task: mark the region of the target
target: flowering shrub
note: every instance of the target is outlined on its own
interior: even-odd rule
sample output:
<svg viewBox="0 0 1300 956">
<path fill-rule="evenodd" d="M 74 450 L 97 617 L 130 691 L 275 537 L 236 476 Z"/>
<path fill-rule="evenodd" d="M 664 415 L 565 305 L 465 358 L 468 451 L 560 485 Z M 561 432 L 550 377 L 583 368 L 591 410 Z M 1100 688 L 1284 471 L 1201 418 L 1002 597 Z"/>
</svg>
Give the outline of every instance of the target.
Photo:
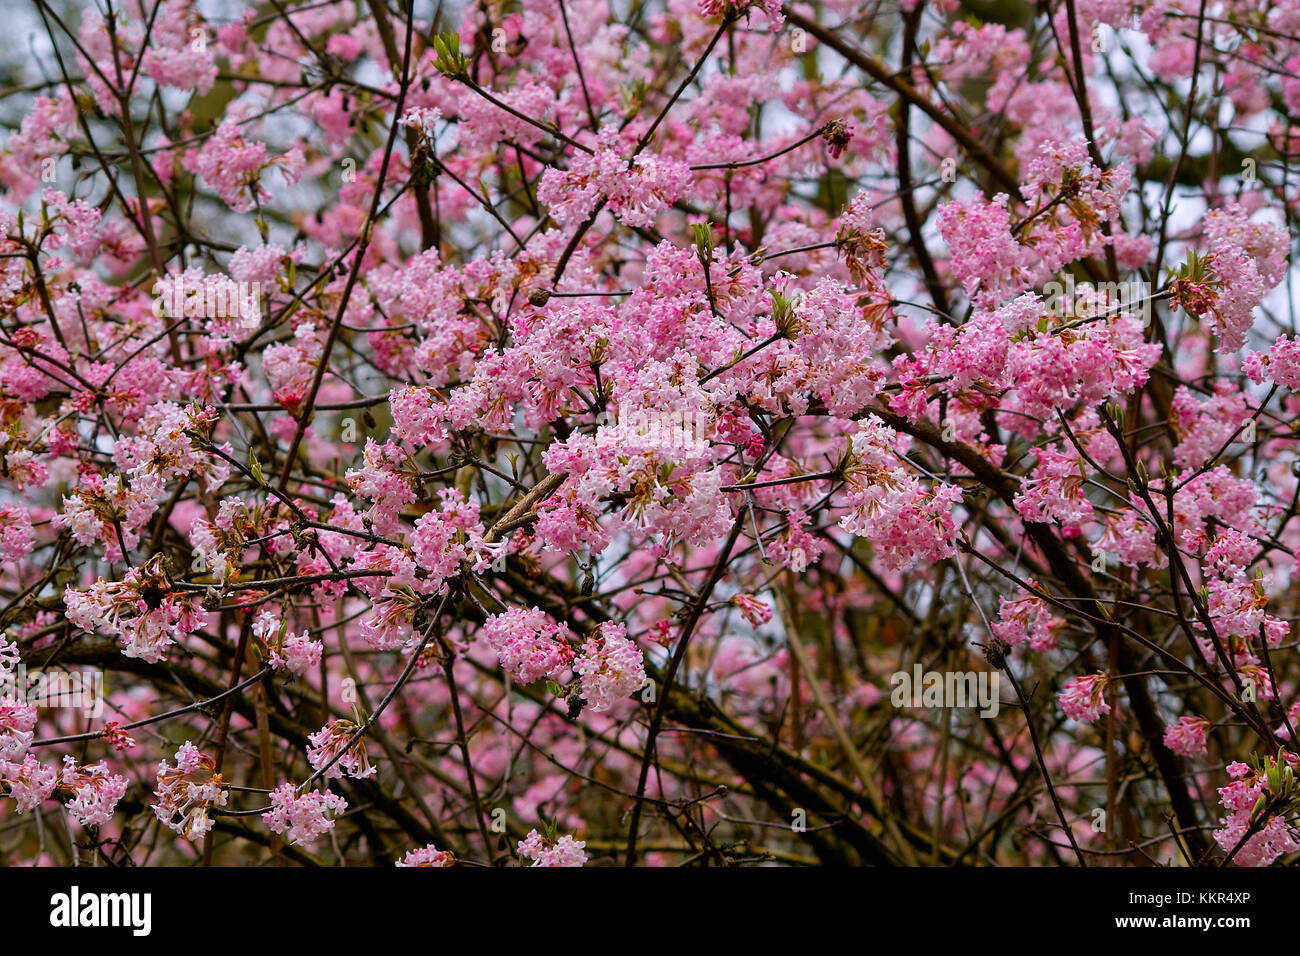
<svg viewBox="0 0 1300 956">
<path fill-rule="evenodd" d="M 469 0 L 464 5 L 346 0 L 260 5 L 128 0 L 109 9 L 37 0 L 26 14 L 34 54 L 0 106 L 0 769 L 0 863 L 477 865 L 1290 863 L 1300 859 L 1300 665 L 1293 625 L 1300 612 L 1300 354 L 1291 263 L 1300 193 L 1289 167 L 1300 154 L 1300 0 L 998 2 L 705 0 Z M 91 682 L 91 701 L 30 695 L 34 674 Z"/>
</svg>

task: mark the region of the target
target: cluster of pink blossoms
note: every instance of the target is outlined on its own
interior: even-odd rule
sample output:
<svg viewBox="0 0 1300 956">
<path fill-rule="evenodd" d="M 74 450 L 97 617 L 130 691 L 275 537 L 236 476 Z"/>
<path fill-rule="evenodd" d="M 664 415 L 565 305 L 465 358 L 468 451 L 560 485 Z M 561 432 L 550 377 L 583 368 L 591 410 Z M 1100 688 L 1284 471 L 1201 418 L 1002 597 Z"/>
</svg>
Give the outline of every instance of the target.
<svg viewBox="0 0 1300 956">
<path fill-rule="evenodd" d="M 1017 510 L 1026 521 L 1037 522 L 1056 521 L 1077 534 L 1078 527 L 1093 518 L 1093 506 L 1083 491 L 1085 473 L 1082 461 L 1076 456 L 1057 453 L 1048 447 L 1037 451 L 1038 462 L 1014 500 Z"/>
<path fill-rule="evenodd" d="M 570 835 L 561 836 L 552 842 L 534 829 L 518 844 L 519 855 L 532 861 L 532 867 L 582 867 L 588 859 L 585 849 L 585 842 L 576 840 Z"/>
<path fill-rule="evenodd" d="M 439 590 L 447 580 L 457 575 L 463 563 L 477 572 L 483 571 L 506 546 L 504 542 L 488 543 L 484 537 L 485 530 L 480 520 L 477 504 L 470 502 L 456 489 L 445 489 L 441 492 L 442 510 L 428 512 L 417 519 L 411 537 L 416 564 L 427 573 L 426 585 Z"/>
<path fill-rule="evenodd" d="M 1285 274 L 1290 237 L 1286 229 L 1273 224 L 1253 221 L 1241 204 L 1231 204 L 1224 208 L 1211 211 L 1204 222 L 1208 251 L 1205 261 L 1207 274 L 1181 277 L 1173 283 L 1174 302 L 1201 318 L 1218 337 L 1218 350 L 1224 352 L 1237 352 L 1246 341 L 1247 334 L 1255 324 L 1255 310 Z"/>
<path fill-rule="evenodd" d="M 626 626 L 620 623 L 606 623 L 599 626 L 575 652 L 572 633 L 565 624 L 555 622 L 539 609 L 512 608 L 488 619 L 483 628 L 483 636 L 498 658 L 503 669 L 522 685 L 546 678 L 557 681 L 570 669 L 577 675 L 579 692 L 593 713 L 605 712 L 643 687 L 646 680 L 643 651 L 626 634 Z"/>
<path fill-rule="evenodd" d="M 154 561 L 143 568 L 131 568 L 120 582 L 105 582 L 102 578 L 84 592 L 69 586 L 64 590 L 63 598 L 67 619 L 77 627 L 88 632 L 100 631 L 120 638 L 123 654 L 154 664 L 166 656 L 167 648 L 185 636 L 201 629 L 206 624 L 207 614 L 193 595 L 173 591 L 158 562 Z"/>
<path fill-rule="evenodd" d="M 154 793 L 158 802 L 152 806 L 158 819 L 175 832 L 190 840 L 196 840 L 211 830 L 213 823 L 208 813 L 211 807 L 225 807 L 229 798 L 229 790 L 224 787 L 221 775 L 217 773 L 215 760 L 196 747 L 188 740 L 177 750 L 174 767 L 165 761 L 159 763 L 156 774 L 157 782 Z"/>
<path fill-rule="evenodd" d="M 286 670 L 301 677 L 318 667 L 323 655 L 324 649 L 322 642 L 311 639 L 306 633 L 296 634 L 288 630 L 287 621 L 283 620 L 267 609 L 259 611 L 252 626 L 252 633 L 262 641 L 268 652 L 268 662 L 273 668 Z"/>
<path fill-rule="evenodd" d="M 896 447 L 897 433 L 875 416 L 869 416 L 852 436 L 847 476 L 852 489 L 847 499 L 850 510 L 840 521 L 841 527 L 853 534 L 870 540 L 881 566 L 889 570 L 909 569 L 919 561 L 936 562 L 955 555 L 956 525 L 953 518 L 953 508 L 962 501 L 961 489 L 954 485 L 938 483 L 930 490 L 898 463 L 904 458 Z"/>
<path fill-rule="evenodd" d="M 1202 755 L 1206 753 L 1207 747 L 1206 735 L 1209 728 L 1209 721 L 1204 718 L 1195 716 L 1185 716 L 1178 719 L 1178 723 L 1166 727 L 1163 737 L 1164 744 L 1174 752 L 1186 757 Z"/>
<path fill-rule="evenodd" d="M 398 867 L 444 867 L 453 866 L 456 861 L 455 856 L 448 851 L 438 849 L 431 845 L 409 851 L 403 858 L 394 865 Z"/>
<path fill-rule="evenodd" d="M 999 619 L 991 625 L 994 635 L 1013 648 L 1026 643 L 1035 651 L 1053 650 L 1057 645 L 1057 634 L 1067 624 L 1063 618 L 1053 615 L 1050 605 L 1040 597 L 1032 594 L 1019 597 L 1001 597 Z M 1029 586 L 1036 586 L 1036 582 L 1028 581 Z"/>
<path fill-rule="evenodd" d="M 1065 683 L 1059 697 L 1059 702 L 1066 716 L 1073 720 L 1083 723 L 1090 723 L 1111 712 L 1111 705 L 1105 699 L 1106 689 L 1111 680 L 1106 674 L 1094 674 L 1075 677 Z"/>
<path fill-rule="evenodd" d="M 581 692 L 591 711 L 598 713 L 610 710 L 619 702 L 642 688 L 646 680 L 643 653 L 635 643 L 626 637 L 626 625 L 606 623 L 595 634 L 584 642 L 572 666 L 575 673 L 579 675 Z"/>
<path fill-rule="evenodd" d="M 547 205 L 551 215 L 561 226 L 574 226 L 591 216 L 602 203 L 628 227 L 652 227 L 659 214 L 689 191 L 693 181 L 689 167 L 680 161 L 648 152 L 636 152 L 636 143 L 620 136 L 617 128 L 603 127 L 597 137 L 595 147 L 591 152 L 581 154 L 563 173 L 551 166 L 543 175 L 537 190 L 538 200 Z"/>
<path fill-rule="evenodd" d="M 772 608 L 751 594 L 739 594 L 733 596 L 730 601 L 732 605 L 738 608 L 742 616 L 754 627 L 759 627 L 771 620 L 772 616 Z"/>
<path fill-rule="evenodd" d="M 84 827 L 98 826 L 108 823 L 118 802 L 126 795 L 129 783 L 126 777 L 111 772 L 107 763 L 103 761 L 88 765 L 79 764 L 72 756 L 64 756 L 62 771 L 58 779 L 58 787 L 68 793 L 70 798 L 66 805 L 69 815 Z"/>
<path fill-rule="evenodd" d="M 0 561 L 17 561 L 31 553 L 35 544 L 35 538 L 30 516 L 26 509 L 16 504 L 7 503 L 0 506 Z"/>
<path fill-rule="evenodd" d="M 11 696 L 0 697 L 0 761 L 19 761 L 27 751 L 34 738 L 34 730 L 37 718 L 37 709 Z"/>
<path fill-rule="evenodd" d="M 220 124 L 215 135 L 207 139 L 201 148 L 188 151 L 185 157 L 185 165 L 217 191 L 223 201 L 235 212 L 247 212 L 253 208 L 255 202 L 264 203 L 271 199 L 271 194 L 261 183 L 261 172 L 272 163 L 278 165 L 288 185 L 296 184 L 301 174 L 304 162 L 301 153 L 294 151 L 274 159 L 268 159 L 265 143 L 246 141 L 234 120 L 227 119 Z"/>
<path fill-rule="evenodd" d="M 1269 379 L 1284 387 L 1293 391 L 1300 391 L 1300 340 L 1283 335 L 1278 337 L 1267 353 L 1251 352 L 1243 362 L 1243 369 L 1255 384 L 1260 384 Z"/>
<path fill-rule="evenodd" d="M 186 2 L 176 2 L 163 8 L 154 24 L 152 35 L 153 44 L 145 50 L 141 64 L 142 70 L 160 85 L 183 90 L 192 90 L 200 96 L 205 95 L 211 90 L 218 73 L 216 43 L 209 45 L 205 28 L 194 26 L 197 19 L 193 4 Z"/>
<path fill-rule="evenodd" d="M 535 607 L 530 609 L 514 608 L 488 618 L 481 633 L 496 655 L 503 669 L 521 684 L 529 684 L 544 678 L 557 679 L 573 662 L 572 634 L 567 625 L 553 621 L 546 613 Z"/>
<path fill-rule="evenodd" d="M 44 765 L 33 754 L 27 754 L 20 762 L 0 759 L 0 783 L 4 784 L 8 796 L 15 801 L 15 809 L 20 814 L 30 812 L 52 796 L 60 779 L 59 771 L 55 768 Z"/>
<path fill-rule="evenodd" d="M 349 720 L 333 719 L 322 728 L 308 737 L 307 757 L 314 770 L 322 773 L 326 780 L 345 776 L 362 779 L 375 775 L 377 769 L 369 763 L 363 741 L 351 742 L 358 726 Z"/>
<path fill-rule="evenodd" d="M 290 844 L 308 845 L 316 841 L 335 826 L 335 819 L 331 816 L 344 812 L 348 802 L 341 796 L 329 791 L 311 791 L 300 794 L 291 783 L 283 783 L 270 793 L 271 809 L 264 814 L 264 821 L 271 832 L 284 834 Z"/>
<path fill-rule="evenodd" d="M 1218 790 L 1220 801 L 1227 814 L 1214 834 L 1215 841 L 1225 853 L 1234 853 L 1233 862 L 1245 866 L 1268 866 L 1282 855 L 1300 850 L 1300 833 L 1287 821 L 1284 813 L 1278 811 L 1277 798 L 1285 797 L 1294 785 L 1294 755 L 1285 752 L 1281 759 L 1265 758 L 1263 765 L 1254 770 L 1243 762 L 1234 762 L 1226 768 L 1232 782 Z"/>
</svg>

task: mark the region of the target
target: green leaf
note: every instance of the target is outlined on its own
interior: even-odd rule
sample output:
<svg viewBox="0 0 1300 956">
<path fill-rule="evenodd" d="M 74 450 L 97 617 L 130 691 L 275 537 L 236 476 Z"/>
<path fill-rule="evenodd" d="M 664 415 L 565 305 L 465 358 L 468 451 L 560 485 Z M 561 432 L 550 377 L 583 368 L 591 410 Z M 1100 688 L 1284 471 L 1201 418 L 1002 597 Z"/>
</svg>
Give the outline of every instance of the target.
<svg viewBox="0 0 1300 956">
<path fill-rule="evenodd" d="M 711 260 L 714 247 L 714 243 L 711 222 L 692 224 L 694 243 L 701 256 L 707 260 Z"/>
</svg>

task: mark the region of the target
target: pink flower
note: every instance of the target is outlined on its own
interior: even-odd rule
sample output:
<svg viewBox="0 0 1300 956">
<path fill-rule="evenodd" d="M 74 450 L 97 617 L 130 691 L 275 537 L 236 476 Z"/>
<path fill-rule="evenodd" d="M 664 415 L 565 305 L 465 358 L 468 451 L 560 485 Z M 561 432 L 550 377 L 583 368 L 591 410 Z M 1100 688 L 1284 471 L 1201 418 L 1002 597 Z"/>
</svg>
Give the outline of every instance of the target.
<svg viewBox="0 0 1300 956">
<path fill-rule="evenodd" d="M 1174 456 L 1174 462 L 1181 467 L 1199 467 L 1221 452 L 1251 418 L 1252 412 L 1245 395 L 1224 383 L 1217 385 L 1213 395 L 1202 401 L 1188 388 L 1181 386 L 1175 392 L 1172 410 L 1181 438 Z"/>
<path fill-rule="evenodd" d="M 1269 377 L 1278 384 L 1293 391 L 1300 392 L 1300 340 L 1282 334 L 1275 342 L 1267 355 L 1267 361 L 1260 367 L 1266 370 Z M 1258 380 L 1263 381 L 1262 375 Z"/>
<path fill-rule="evenodd" d="M 766 604 L 750 594 L 737 594 L 730 599 L 730 603 L 739 609 L 742 615 L 752 626 L 757 627 L 767 623 L 772 618 L 772 609 Z"/>
<path fill-rule="evenodd" d="M 215 189 L 222 200 L 235 212 L 248 212 L 253 208 L 255 195 L 259 202 L 267 202 L 272 196 L 260 183 L 261 171 L 276 160 L 269 159 L 265 144 L 246 141 L 237 123 L 226 118 L 200 149 L 187 151 L 184 161 L 185 167 L 199 176 L 211 187 Z M 284 156 L 286 178 L 295 180 L 301 167 L 301 156 Z"/>
<path fill-rule="evenodd" d="M 323 772 L 324 779 L 340 778 L 346 776 L 362 779 L 375 775 L 377 769 L 370 765 L 366 754 L 363 739 L 348 745 L 358 726 L 349 720 L 331 719 L 324 727 L 308 737 L 307 757 L 314 770 L 320 771 L 329 764 L 329 768 Z"/>
<path fill-rule="evenodd" d="M 444 582 L 458 574 L 462 563 L 467 563 L 476 573 L 485 570 L 502 547 L 501 543 L 489 544 L 484 540 L 485 528 L 479 520 L 477 504 L 467 501 L 457 489 L 445 489 L 441 492 L 443 511 L 429 511 L 416 520 L 411 542 L 417 564 L 429 573 L 426 581 L 429 589 L 440 590 Z"/>
<path fill-rule="evenodd" d="M 532 867 L 581 867 L 586 863 L 585 842 L 576 840 L 570 835 L 563 836 L 554 842 L 548 841 L 534 828 L 518 846 L 518 853 L 526 859 L 533 860 Z"/>
<path fill-rule="evenodd" d="M 106 582 L 101 578 L 84 593 L 67 586 L 64 593 L 65 611 L 70 622 L 86 631 L 102 631 L 119 637 L 126 657 L 138 658 L 149 663 L 157 663 L 165 657 L 166 649 L 181 637 L 195 632 L 204 626 L 206 615 L 193 595 L 173 591 L 158 559 L 154 558 L 141 567 L 129 569 L 121 582 Z"/>
<path fill-rule="evenodd" d="M 1248 212 L 1238 204 L 1233 203 L 1209 213 L 1204 221 L 1209 253 L 1198 261 L 1195 257 L 1173 284 L 1174 302 L 1200 318 L 1219 338 L 1219 352 L 1235 352 L 1243 345 L 1254 322 L 1254 311 L 1269 291 L 1279 284 L 1285 272 L 1290 237 L 1283 226 L 1250 221 Z"/>
<path fill-rule="evenodd" d="M 77 126 L 76 109 L 66 91 L 60 90 L 57 96 L 49 97 L 37 97 L 22 121 L 19 129 L 10 136 L 8 146 L 18 164 L 33 170 L 39 169 L 44 158 L 60 156 L 68 150 L 68 136 Z"/>
<path fill-rule="evenodd" d="M 875 416 L 867 416 L 851 439 L 848 504 L 851 510 L 840 521 L 840 525 L 852 534 L 870 539 L 879 564 L 887 570 L 906 570 L 921 561 L 937 562 L 957 553 L 953 541 L 957 532 L 951 509 L 962 500 L 962 491 L 956 486 L 938 483 L 930 491 L 900 466 L 894 448 L 896 433 Z"/>
<path fill-rule="evenodd" d="M 18 561 L 32 552 L 35 543 L 32 523 L 27 509 L 20 505 L 12 503 L 0 504 L 0 561 Z"/>
<path fill-rule="evenodd" d="M 992 625 L 993 634 L 1014 648 L 1027 642 L 1035 650 L 1050 650 L 1057 646 L 1057 634 L 1065 625 L 1065 619 L 1053 615 L 1049 604 L 1035 595 L 1014 598 L 1000 597 L 1000 619 Z"/>
<path fill-rule="evenodd" d="M 229 794 L 223 785 L 221 774 L 215 773 L 215 760 L 186 741 L 178 750 L 174 767 L 163 761 L 158 764 L 155 793 L 158 803 L 153 805 L 156 816 L 169 828 L 189 840 L 195 840 L 210 831 L 213 824 L 208 814 L 209 808 L 226 806 Z"/>
<path fill-rule="evenodd" d="M 390 392 L 390 404 L 396 432 L 413 445 L 420 446 L 441 442 L 446 439 L 448 433 L 444 423 L 441 406 L 430 389 L 412 386 L 398 387 Z"/>
<path fill-rule="evenodd" d="M 45 766 L 32 755 L 28 753 L 21 763 L 13 763 L 0 758 L 0 782 L 4 782 L 8 788 L 8 795 L 14 799 L 18 813 L 25 813 L 33 809 L 52 795 L 59 781 L 59 772 L 54 768 Z"/>
<path fill-rule="evenodd" d="M 32 742 L 37 719 L 37 709 L 12 696 L 0 697 L 0 761 L 15 761 L 21 759 Z"/>
<path fill-rule="evenodd" d="M 1046 278 L 1060 263 L 1046 263 L 1014 238 L 1011 231 L 1011 215 L 1007 207 L 1009 197 L 1001 193 L 990 202 L 979 198 L 948 203 L 939 210 L 938 229 L 949 248 L 953 273 L 963 284 L 968 296 L 977 296 L 981 305 L 990 304 L 993 300 L 1017 295 Z"/>
<path fill-rule="evenodd" d="M 1258 634 L 1262 625 L 1269 647 L 1278 647 L 1290 629 L 1288 623 L 1264 612 L 1267 605 L 1266 589 L 1267 577 L 1247 577 L 1245 570 L 1237 570 L 1231 579 L 1211 578 L 1206 584 L 1209 598 L 1208 608 L 1216 629 L 1221 634 L 1250 638 Z"/>
<path fill-rule="evenodd" d="M 286 638 L 280 652 L 272 657 L 270 661 L 272 667 L 284 667 L 292 673 L 303 676 L 315 670 L 322 659 L 324 648 L 322 642 L 311 640 L 305 635 L 289 634 Z"/>
<path fill-rule="evenodd" d="M 1188 757 L 1206 754 L 1207 749 L 1206 734 L 1210 723 L 1204 717 L 1180 717 L 1178 724 L 1166 726 L 1162 740 L 1167 748 L 1183 756 Z"/>
<path fill-rule="evenodd" d="M 409 851 L 395 866 L 400 867 L 446 867 L 453 866 L 456 861 L 454 855 L 449 851 L 437 850 L 434 846 L 430 845 Z"/>
<path fill-rule="evenodd" d="M 266 824 L 272 832 L 285 834 L 290 844 L 309 845 L 333 828 L 336 821 L 329 815 L 341 813 L 347 806 L 347 802 L 343 797 L 328 791 L 312 791 L 300 795 L 291 783 L 283 783 L 270 794 L 271 808 L 265 815 Z"/>
<path fill-rule="evenodd" d="M 1240 866 L 1268 866 L 1284 854 L 1300 851 L 1300 834 L 1287 822 L 1285 809 L 1274 806 L 1272 812 L 1261 816 L 1259 812 L 1290 791 L 1294 783 L 1293 771 L 1289 763 L 1266 756 L 1263 767 L 1257 772 L 1239 762 L 1229 765 L 1228 772 L 1233 781 L 1218 790 L 1221 804 L 1227 812 L 1213 836 L 1219 847 L 1227 854 L 1234 854 L 1231 861 Z M 1279 792 L 1271 792 L 1273 781 L 1277 781 Z"/>
<path fill-rule="evenodd" d="M 211 90 L 217 76 L 216 49 L 203 28 L 193 26 L 195 13 L 189 2 L 171 2 L 162 7 L 160 14 L 153 23 L 150 35 L 152 45 L 145 51 L 142 63 L 143 71 L 160 84 L 205 95 Z"/>
<path fill-rule="evenodd" d="M 625 625 L 606 622 L 583 645 L 572 670 L 580 676 L 581 693 L 593 712 L 605 712 L 640 689 L 646 681 L 643 654 L 634 642 L 627 638 Z"/>
<path fill-rule="evenodd" d="M 600 131 L 595 152 L 578 154 L 566 170 L 547 169 L 537 189 L 538 200 L 549 208 L 551 216 L 563 227 L 577 226 L 593 212 L 602 198 L 607 200 L 607 208 L 626 225 L 632 227 L 654 227 L 657 216 L 689 190 L 693 175 L 685 163 L 643 150 L 628 160 L 625 156 L 633 151 L 628 141 L 621 142 L 617 128 L 606 126 Z"/>
<path fill-rule="evenodd" d="M 573 660 L 574 654 L 569 641 L 573 636 L 565 624 L 557 624 L 536 607 L 530 609 L 514 608 L 488 618 L 481 632 L 497 656 L 502 666 L 519 684 L 529 684 L 544 678 L 556 679 Z"/>
<path fill-rule="evenodd" d="M 273 669 L 286 669 L 300 677 L 314 671 L 322 659 L 324 648 L 321 642 L 311 640 L 307 634 L 295 634 L 287 629 L 287 625 L 268 610 L 263 608 L 258 614 L 252 627 L 253 634 L 263 641 L 269 655 L 268 662 Z"/>
<path fill-rule="evenodd" d="M 1091 723 L 1101 716 L 1110 712 L 1112 706 L 1104 700 L 1104 691 L 1110 679 L 1107 675 L 1099 673 L 1074 678 L 1065 684 L 1059 699 L 1063 710 L 1070 719 L 1084 723 Z"/>
<path fill-rule="evenodd" d="M 400 509 L 416 500 L 412 476 L 408 473 L 409 461 L 407 454 L 392 441 L 381 445 L 368 438 L 363 452 L 364 464 L 362 468 L 348 470 L 345 477 L 353 492 L 373 502 L 366 515 L 377 533 L 385 536 L 399 531 L 401 526 L 397 516 Z"/>
<path fill-rule="evenodd" d="M 1023 483 L 1022 490 L 1014 499 L 1016 508 L 1026 521 L 1044 522 L 1054 520 L 1068 526 L 1081 524 L 1093 518 L 1092 504 L 1082 493 L 1084 474 L 1081 461 L 1076 456 L 1059 454 L 1045 447 L 1037 452 L 1038 460 L 1030 478 Z"/>
<path fill-rule="evenodd" d="M 107 721 L 100 735 L 118 752 L 127 751 L 137 746 L 137 741 L 116 721 Z"/>
<path fill-rule="evenodd" d="M 126 794 L 128 782 L 124 776 L 110 773 L 107 764 L 103 762 L 91 765 L 80 765 L 70 756 L 64 756 L 63 769 L 59 779 L 59 787 L 72 793 L 72 798 L 67 804 L 68 813 L 83 826 L 88 827 L 108 824 L 118 801 Z"/>
</svg>

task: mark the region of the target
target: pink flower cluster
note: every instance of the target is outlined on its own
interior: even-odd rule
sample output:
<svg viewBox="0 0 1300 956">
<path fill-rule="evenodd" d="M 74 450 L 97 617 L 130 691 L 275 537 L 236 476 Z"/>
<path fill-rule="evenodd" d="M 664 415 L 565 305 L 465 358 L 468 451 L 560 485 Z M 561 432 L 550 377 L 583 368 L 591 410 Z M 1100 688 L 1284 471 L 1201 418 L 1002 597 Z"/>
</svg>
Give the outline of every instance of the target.
<svg viewBox="0 0 1300 956">
<path fill-rule="evenodd" d="M 580 154 L 566 170 L 547 169 L 537 188 L 538 200 L 547 206 L 552 217 L 563 227 L 576 226 L 593 214 L 599 204 L 603 202 L 628 227 L 652 227 L 659 214 L 688 192 L 692 184 L 690 168 L 680 161 L 645 151 L 636 152 L 634 144 L 621 139 L 617 129 L 605 126 L 599 133 L 594 151 Z"/>
<path fill-rule="evenodd" d="M 1238 204 L 1232 204 L 1207 214 L 1204 225 L 1208 248 L 1207 262 L 1214 278 L 1208 283 L 1196 286 L 1189 291 L 1179 290 L 1176 300 L 1191 312 L 1199 316 L 1218 337 L 1218 351 L 1234 352 L 1241 348 L 1255 322 L 1254 310 L 1281 280 L 1285 272 L 1291 238 L 1284 227 L 1252 221 L 1245 209 Z"/>
<path fill-rule="evenodd" d="M 253 635 L 262 640 L 268 652 L 268 663 L 275 669 L 285 669 L 298 676 L 304 676 L 318 667 L 323 655 L 324 647 L 320 641 L 312 640 L 306 633 L 296 634 L 288 630 L 287 623 L 268 610 L 259 611 L 252 627 Z"/>
<path fill-rule="evenodd" d="M 1165 728 L 1163 739 L 1165 746 L 1176 753 L 1186 757 L 1191 757 L 1205 754 L 1207 750 L 1206 736 L 1210 722 L 1204 718 L 1195 716 L 1182 716 L 1178 722 Z"/>
<path fill-rule="evenodd" d="M 297 183 L 304 166 L 301 153 L 291 152 L 275 159 L 268 159 L 265 143 L 246 141 L 235 121 L 228 119 L 222 122 L 214 135 L 206 140 L 201 148 L 187 151 L 184 165 L 217 191 L 223 201 L 235 212 L 248 212 L 256 203 L 266 203 L 272 196 L 260 182 L 262 171 L 270 164 L 278 165 L 287 183 L 293 185 Z"/>
<path fill-rule="evenodd" d="M 544 612 L 535 607 L 529 609 L 511 608 L 503 613 L 491 616 L 483 626 L 482 633 L 488 644 L 496 654 L 503 668 L 520 684 L 529 684 L 544 678 L 557 679 L 573 661 L 572 634 L 565 624 L 555 622 Z"/>
<path fill-rule="evenodd" d="M 455 865 L 456 859 L 449 851 L 439 850 L 431 845 L 409 851 L 403 858 L 394 865 L 398 867 L 447 867 Z"/>
<path fill-rule="evenodd" d="M 37 717 L 37 709 L 11 696 L 0 697 L 0 761 L 16 761 L 22 758 L 33 740 Z"/>
<path fill-rule="evenodd" d="M 1026 521 L 1037 522 L 1056 521 L 1077 533 L 1078 526 L 1093 519 L 1092 504 L 1083 492 L 1086 473 L 1078 456 L 1059 454 L 1046 447 L 1037 452 L 1038 462 L 1014 499 L 1015 507 Z"/>
<path fill-rule="evenodd" d="M 953 518 L 953 508 L 962 501 L 961 488 L 937 482 L 929 489 L 897 463 L 896 433 L 875 416 L 869 416 L 852 436 L 850 445 L 852 462 L 848 474 L 851 490 L 847 500 L 850 510 L 840 521 L 840 526 L 854 535 L 867 538 L 871 543 L 881 566 L 888 570 L 905 570 L 922 561 L 935 562 L 955 555 L 956 523 Z"/>
<path fill-rule="evenodd" d="M 326 725 L 308 737 L 307 757 L 313 769 L 319 772 L 323 771 L 323 778 L 328 780 L 345 776 L 362 779 L 376 775 L 376 768 L 370 765 L 362 739 L 350 744 L 352 738 L 358 726 L 349 720 L 331 719 Z"/>
<path fill-rule="evenodd" d="M 1216 842 L 1225 853 L 1234 853 L 1233 862 L 1242 866 L 1269 866 L 1282 855 L 1300 850 L 1300 835 L 1273 803 L 1275 799 L 1285 793 L 1281 783 L 1284 776 L 1294 780 L 1291 764 L 1292 755 L 1286 754 L 1282 761 L 1267 756 L 1263 766 L 1256 770 L 1241 762 L 1234 762 L 1226 768 L 1232 782 L 1218 789 L 1220 802 L 1227 814 L 1213 834 Z"/>
<path fill-rule="evenodd" d="M 119 638 L 123 646 L 122 654 L 151 663 L 164 659 L 168 647 L 204 626 L 208 617 L 194 596 L 172 591 L 156 560 L 143 568 L 131 568 L 121 582 L 105 582 L 102 578 L 84 592 L 68 586 L 62 595 L 68 621 L 86 632 L 101 631 Z"/>
<path fill-rule="evenodd" d="M 1083 723 L 1090 723 L 1111 712 L 1111 706 L 1105 699 L 1105 693 L 1110 680 L 1106 674 L 1098 674 L 1078 676 L 1066 682 L 1059 697 L 1060 704 L 1066 716 L 1073 720 Z"/>
<path fill-rule="evenodd" d="M 213 807 L 223 807 L 228 803 L 229 791 L 223 785 L 222 777 L 216 770 L 216 761 L 210 756 L 202 752 L 187 740 L 176 752 L 175 767 L 162 760 L 157 767 L 157 783 L 154 793 L 158 802 L 152 806 L 158 819 L 175 832 L 193 842 L 211 830 L 213 824 L 208 811 Z"/>
<path fill-rule="evenodd" d="M 441 511 L 429 511 L 416 520 L 412 537 L 412 544 L 416 562 L 428 575 L 427 586 L 441 590 L 445 581 L 458 573 L 463 563 L 477 572 L 485 570 L 504 546 L 502 542 L 489 543 L 484 539 L 485 529 L 480 521 L 477 504 L 468 502 L 457 489 L 444 489 L 440 494 L 443 506 Z"/>
<path fill-rule="evenodd" d="M 585 849 L 585 842 L 576 840 L 570 835 L 561 836 L 553 842 L 546 839 L 534 828 L 518 846 L 518 853 L 526 859 L 532 860 L 532 867 L 582 867 L 588 859 Z"/>
<path fill-rule="evenodd" d="M 290 844 L 308 845 L 316 841 L 335 826 L 336 821 L 332 816 L 343 812 L 347 806 L 347 800 L 331 791 L 311 791 L 300 794 L 291 783 L 283 783 L 270 794 L 271 809 L 264 815 L 265 823 L 272 832 L 284 834 Z"/>
<path fill-rule="evenodd" d="M 105 761 L 82 766 L 72 756 L 64 756 L 63 767 L 57 785 L 71 795 L 66 807 L 71 817 L 85 827 L 99 826 L 108 823 L 118 802 L 126 794 L 129 785 L 126 777 L 111 772 Z"/>
<path fill-rule="evenodd" d="M 44 766 L 34 755 L 28 754 L 19 763 L 0 759 L 0 782 L 4 783 L 8 796 L 14 799 L 16 810 L 19 814 L 29 812 L 53 794 L 60 780 L 60 773 L 56 768 Z"/>
<path fill-rule="evenodd" d="M 1035 595 L 1027 595 L 1015 597 L 1001 596 L 999 619 L 991 625 L 994 635 L 1012 647 L 1019 647 L 1027 642 L 1033 650 L 1042 651 L 1054 649 L 1057 645 L 1057 633 L 1067 625 L 1063 618 L 1053 615 L 1050 604 Z"/>
<path fill-rule="evenodd" d="M 618 703 L 642 688 L 646 681 L 643 654 L 634 642 L 627 638 L 625 624 L 605 623 L 583 643 L 580 653 L 573 665 L 574 672 L 579 675 L 581 693 L 592 712 L 598 713 L 610 710 Z"/>
</svg>

